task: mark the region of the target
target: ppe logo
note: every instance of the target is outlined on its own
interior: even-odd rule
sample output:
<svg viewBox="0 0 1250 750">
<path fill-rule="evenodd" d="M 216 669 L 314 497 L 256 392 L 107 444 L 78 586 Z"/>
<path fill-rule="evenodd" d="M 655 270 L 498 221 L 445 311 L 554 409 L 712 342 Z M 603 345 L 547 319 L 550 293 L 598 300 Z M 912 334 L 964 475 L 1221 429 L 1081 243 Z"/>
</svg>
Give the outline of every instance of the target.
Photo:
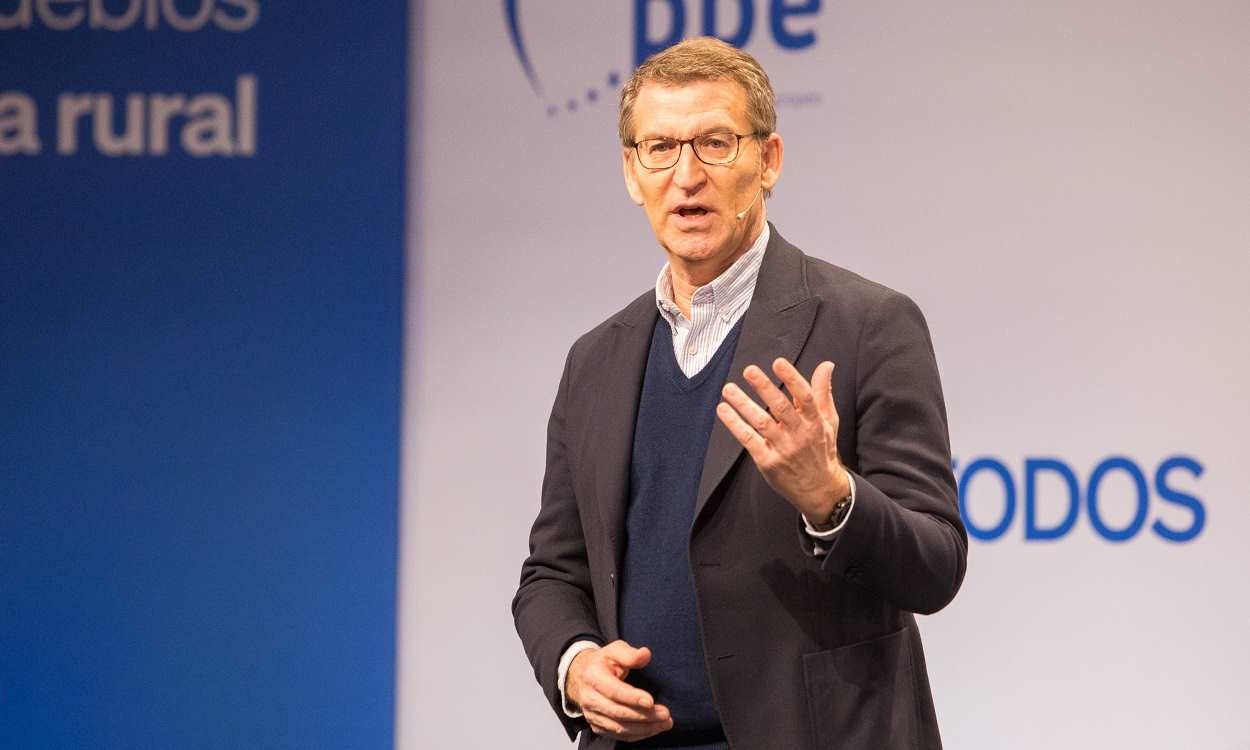
<svg viewBox="0 0 1250 750">
<path fill-rule="evenodd" d="M 1205 470 L 1202 464 L 1192 457 L 1178 455 L 1165 458 L 1152 472 L 1127 456 L 1111 456 L 1097 463 L 1085 479 L 1068 462 L 1052 457 L 1025 458 L 1019 474 L 1014 474 L 1006 462 L 992 457 L 978 457 L 960 471 L 958 460 L 951 462 L 958 478 L 960 514 L 970 536 L 983 542 L 1002 538 L 1020 515 L 1025 542 L 1062 539 L 1075 528 L 1082 515 L 1097 535 L 1110 542 L 1126 542 L 1146 532 L 1173 543 L 1192 542 L 1202 531 L 1206 522 L 1206 509 L 1200 498 L 1180 486 L 1192 486 Z"/>
<path fill-rule="evenodd" d="M 544 87 L 545 77 L 535 64 L 534 46 L 538 38 L 526 39 L 520 0 L 504 0 L 504 16 L 514 53 L 536 96 L 547 102 L 547 114 L 574 113 L 581 107 L 595 104 L 602 98 L 611 98 L 630 72 L 653 54 L 690 36 L 714 36 L 740 48 L 770 42 L 787 51 L 805 50 L 816 44 L 815 20 L 821 10 L 821 0 L 635 0 L 630 4 L 631 18 L 604 21 L 595 13 L 595 25 L 607 32 L 603 48 L 608 49 L 624 32 L 631 43 L 632 62 L 628 65 L 559 59 L 561 67 L 575 66 L 590 74 L 574 89 L 549 92 Z M 562 18 L 585 8 L 571 8 L 565 14 L 545 2 L 536 9 L 553 18 Z M 613 2 L 602 9 L 602 16 L 610 16 L 619 9 Z M 533 27 L 551 34 L 546 17 Z M 587 30 L 570 28 L 567 33 L 584 35 Z"/>
</svg>

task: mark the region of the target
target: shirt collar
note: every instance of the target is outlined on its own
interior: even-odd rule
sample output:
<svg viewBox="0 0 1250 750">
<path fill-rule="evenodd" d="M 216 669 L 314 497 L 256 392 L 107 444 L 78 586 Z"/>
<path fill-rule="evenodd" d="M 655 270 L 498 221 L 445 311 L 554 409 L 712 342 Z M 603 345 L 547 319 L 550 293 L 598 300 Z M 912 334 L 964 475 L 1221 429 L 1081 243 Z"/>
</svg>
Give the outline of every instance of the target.
<svg viewBox="0 0 1250 750">
<path fill-rule="evenodd" d="M 764 227 L 750 248 L 729 267 L 709 283 L 696 289 L 691 303 L 701 305 L 709 302 L 715 305 L 719 314 L 734 316 L 738 310 L 749 302 L 755 287 L 766 246 L 770 237 L 770 227 L 766 221 Z M 682 315 L 674 300 L 670 271 L 670 264 L 666 262 L 659 272 L 656 283 L 656 303 L 660 313 L 670 325 L 675 327 Z"/>
</svg>

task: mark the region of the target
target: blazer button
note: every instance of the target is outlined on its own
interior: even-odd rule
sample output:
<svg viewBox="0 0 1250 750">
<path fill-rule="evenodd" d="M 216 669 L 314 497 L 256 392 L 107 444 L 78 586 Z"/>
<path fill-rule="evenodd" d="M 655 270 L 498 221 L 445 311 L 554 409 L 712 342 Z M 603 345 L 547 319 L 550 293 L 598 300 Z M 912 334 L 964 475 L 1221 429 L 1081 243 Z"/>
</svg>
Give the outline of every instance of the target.
<svg viewBox="0 0 1250 750">
<path fill-rule="evenodd" d="M 610 582 L 614 587 L 615 583 L 615 573 L 611 571 L 608 575 L 608 577 Z"/>
</svg>

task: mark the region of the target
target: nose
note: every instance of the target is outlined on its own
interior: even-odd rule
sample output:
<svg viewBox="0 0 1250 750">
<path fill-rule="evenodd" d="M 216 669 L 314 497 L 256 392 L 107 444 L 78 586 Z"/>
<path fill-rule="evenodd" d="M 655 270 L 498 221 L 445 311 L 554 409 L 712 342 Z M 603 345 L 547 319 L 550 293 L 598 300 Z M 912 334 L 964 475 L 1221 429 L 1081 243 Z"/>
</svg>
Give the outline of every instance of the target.
<svg viewBox="0 0 1250 750">
<path fill-rule="evenodd" d="M 673 179 L 675 185 L 689 193 L 695 192 L 706 180 L 706 173 L 705 166 L 694 153 L 692 144 L 686 143 L 681 145 L 678 160 L 674 167 Z"/>
</svg>

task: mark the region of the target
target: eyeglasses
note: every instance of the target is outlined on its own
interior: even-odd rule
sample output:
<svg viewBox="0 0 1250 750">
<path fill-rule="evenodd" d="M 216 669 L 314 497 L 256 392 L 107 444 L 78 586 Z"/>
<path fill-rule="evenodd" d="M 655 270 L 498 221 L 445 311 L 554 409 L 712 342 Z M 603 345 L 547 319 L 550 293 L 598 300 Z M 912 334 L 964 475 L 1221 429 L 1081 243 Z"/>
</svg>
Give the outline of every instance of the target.
<svg viewBox="0 0 1250 750">
<path fill-rule="evenodd" d="M 656 138 L 636 141 L 634 145 L 639 161 L 644 168 L 655 170 L 671 168 L 679 161 L 682 145 L 689 144 L 696 157 L 702 162 L 709 165 L 726 165 L 735 161 L 740 152 L 740 143 L 743 138 L 759 137 L 759 133 L 737 134 L 730 132 L 714 132 L 696 136 L 690 139 Z"/>
</svg>

